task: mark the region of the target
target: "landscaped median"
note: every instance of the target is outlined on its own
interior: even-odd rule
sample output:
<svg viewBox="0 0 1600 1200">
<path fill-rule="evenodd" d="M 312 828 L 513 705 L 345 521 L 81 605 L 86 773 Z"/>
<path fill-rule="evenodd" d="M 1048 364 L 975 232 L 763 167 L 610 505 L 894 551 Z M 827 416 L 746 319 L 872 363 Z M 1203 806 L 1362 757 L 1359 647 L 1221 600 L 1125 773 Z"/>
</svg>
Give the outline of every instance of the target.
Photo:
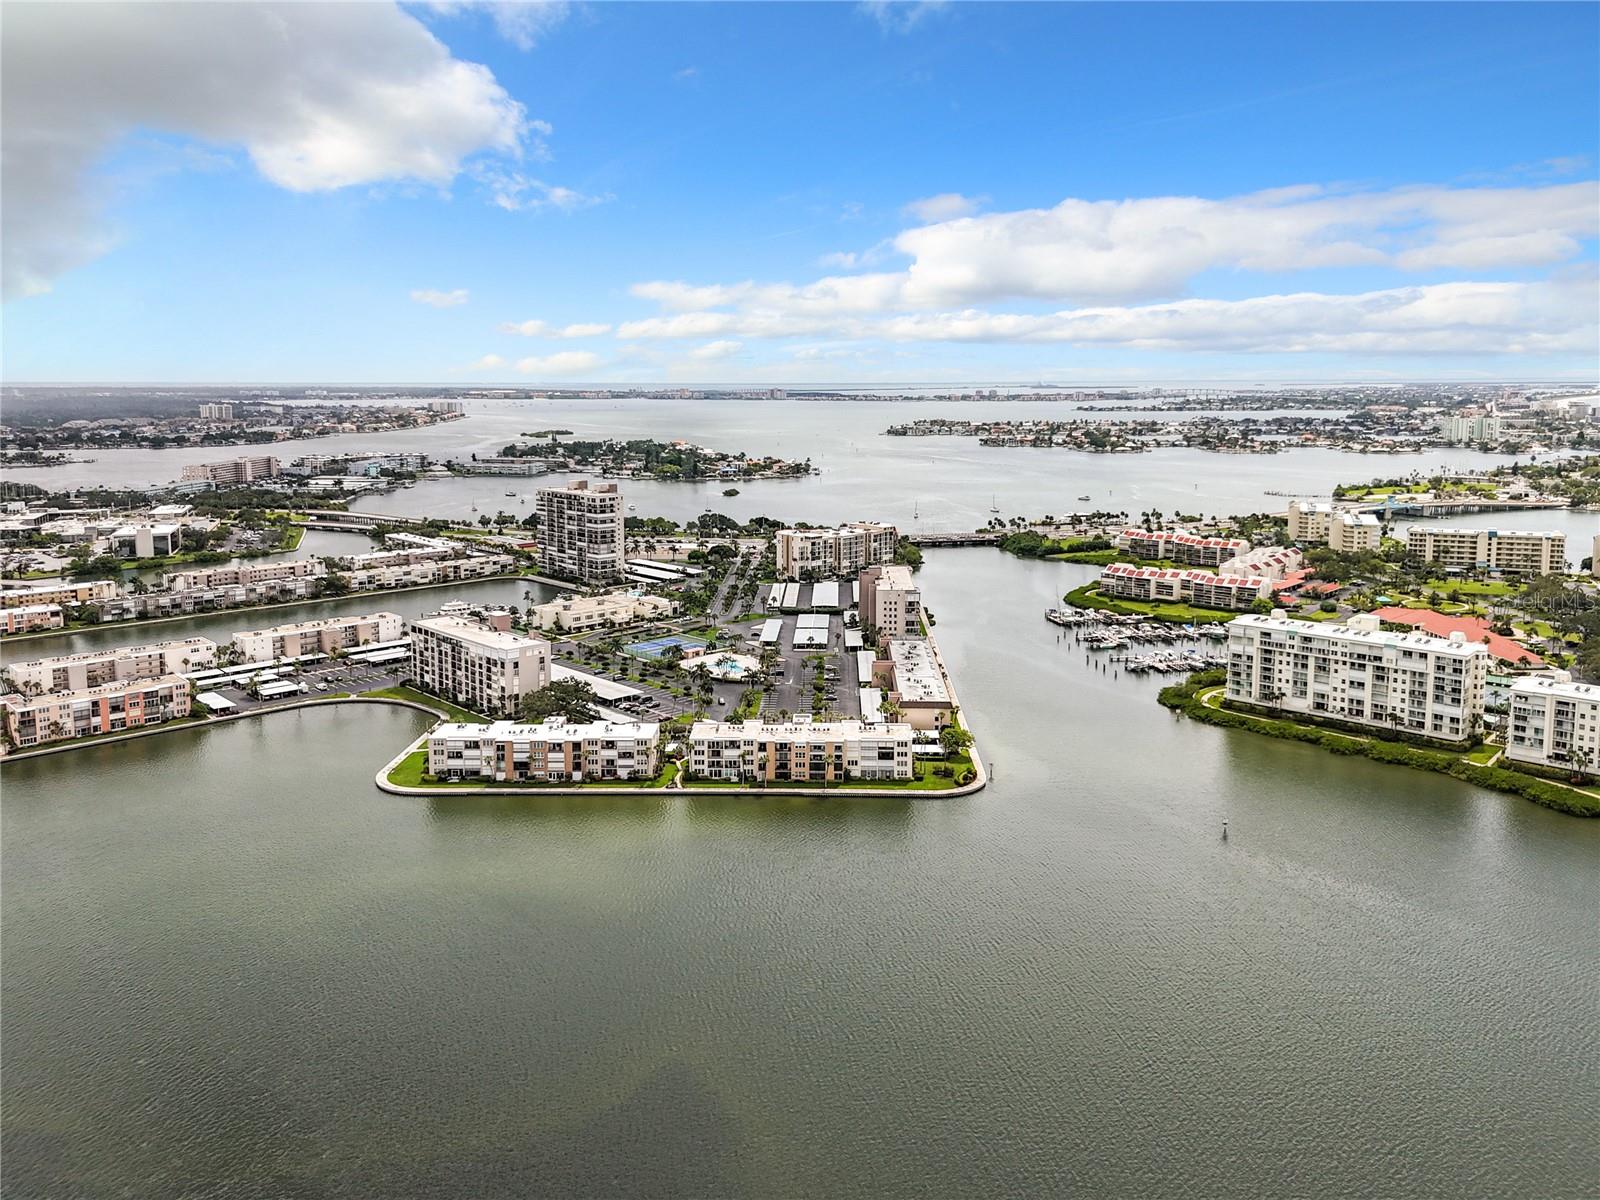
<svg viewBox="0 0 1600 1200">
<path fill-rule="evenodd" d="M 1418 746 L 1386 738 L 1379 732 L 1358 734 L 1276 717 L 1258 716 L 1222 706 L 1224 671 L 1214 670 L 1191 674 L 1184 682 L 1161 689 L 1159 703 L 1203 723 L 1317 745 L 1336 754 L 1364 756 L 1374 761 L 1444 774 L 1476 786 L 1517 795 L 1554 810 L 1580 817 L 1600 817 L 1600 789 L 1568 785 L 1490 763 L 1498 747 L 1480 745 L 1461 751 Z"/>
</svg>

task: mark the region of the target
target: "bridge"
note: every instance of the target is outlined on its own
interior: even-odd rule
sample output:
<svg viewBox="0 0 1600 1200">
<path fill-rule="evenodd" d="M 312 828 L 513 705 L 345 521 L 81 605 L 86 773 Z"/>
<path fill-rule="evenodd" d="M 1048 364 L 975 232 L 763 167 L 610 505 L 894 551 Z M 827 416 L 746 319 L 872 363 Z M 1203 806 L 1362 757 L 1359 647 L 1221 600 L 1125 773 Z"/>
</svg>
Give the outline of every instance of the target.
<svg viewBox="0 0 1600 1200">
<path fill-rule="evenodd" d="M 1012 530 L 1004 532 L 989 530 L 951 533 L 916 533 L 907 535 L 909 541 L 919 547 L 949 547 L 995 545 Z"/>
</svg>

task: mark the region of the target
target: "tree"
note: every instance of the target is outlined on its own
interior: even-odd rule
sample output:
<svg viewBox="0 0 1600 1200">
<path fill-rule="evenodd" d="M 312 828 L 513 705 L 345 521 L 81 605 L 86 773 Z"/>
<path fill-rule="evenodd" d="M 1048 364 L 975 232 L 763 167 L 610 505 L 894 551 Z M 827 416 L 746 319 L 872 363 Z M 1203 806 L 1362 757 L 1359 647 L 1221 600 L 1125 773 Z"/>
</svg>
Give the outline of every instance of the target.
<svg viewBox="0 0 1600 1200">
<path fill-rule="evenodd" d="M 949 724 L 940 732 L 940 743 L 948 760 L 966 751 L 972 745 L 973 737 L 969 732 L 957 725 Z"/>
<path fill-rule="evenodd" d="M 530 723 L 539 722 L 553 716 L 563 716 L 568 722 L 581 723 L 594 720 L 598 715 L 596 706 L 598 701 L 593 685 L 584 680 L 564 679 L 554 681 L 525 697 L 522 703 L 522 718 Z"/>
</svg>

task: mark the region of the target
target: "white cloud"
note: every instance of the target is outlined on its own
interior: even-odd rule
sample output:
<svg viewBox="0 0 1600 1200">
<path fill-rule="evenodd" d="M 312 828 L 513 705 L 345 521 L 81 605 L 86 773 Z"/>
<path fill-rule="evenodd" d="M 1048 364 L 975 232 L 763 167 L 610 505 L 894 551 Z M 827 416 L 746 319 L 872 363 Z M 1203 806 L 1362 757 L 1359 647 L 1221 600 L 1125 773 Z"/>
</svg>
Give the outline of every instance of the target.
<svg viewBox="0 0 1600 1200">
<path fill-rule="evenodd" d="M 674 72 L 672 78 L 678 81 L 688 81 L 697 77 L 700 73 L 698 67 L 690 65 Z"/>
<path fill-rule="evenodd" d="M 483 356 L 469 366 L 468 370 L 488 370 L 502 368 L 507 365 L 507 360 L 500 355 L 491 353 Z"/>
<path fill-rule="evenodd" d="M 585 351 L 564 351 L 541 357 L 525 357 L 517 361 L 516 368 L 520 373 L 547 376 L 567 376 L 596 369 L 602 365 L 604 360 L 597 354 Z"/>
<path fill-rule="evenodd" d="M 104 198 L 90 192 L 85 173 L 117 142 L 133 130 L 165 131 L 219 146 L 241 145 L 264 178 L 291 191 L 311 192 L 399 179 L 447 186 L 470 154 L 485 151 L 516 155 L 529 131 L 526 114 L 484 66 L 457 60 L 418 20 L 391 4 L 41 4 L 8 5 L 0 65 L 3 94 L 4 281 L 8 295 L 46 291 L 55 277 L 104 253 L 114 238 L 100 224 Z"/>
<path fill-rule="evenodd" d="M 410 299 L 414 302 L 438 308 L 446 308 L 464 305 L 469 299 L 468 289 L 456 289 L 449 291 L 443 291 L 428 289 L 415 289 L 410 292 Z"/>
<path fill-rule="evenodd" d="M 948 0 L 862 0 L 858 5 L 859 10 L 876 21 L 885 33 L 906 33 L 918 27 L 925 19 L 948 8 Z"/>
<path fill-rule="evenodd" d="M 479 181 L 489 190 L 493 204 L 508 211 L 542 211 L 552 209 L 568 213 L 608 202 L 613 198 L 610 194 L 592 195 L 526 175 L 519 171 L 486 165 L 475 173 Z"/>
<path fill-rule="evenodd" d="M 903 212 L 925 223 L 934 223 L 971 215 L 980 207 L 984 199 L 967 197 L 957 193 L 944 193 L 912 201 L 905 205 Z"/>
<path fill-rule="evenodd" d="M 532 319 L 527 321 L 502 323 L 498 328 L 499 332 L 529 337 L 573 339 L 598 336 L 611 332 L 612 326 L 607 323 L 575 323 L 557 328 L 542 320 Z"/>
<path fill-rule="evenodd" d="M 737 354 L 743 344 L 736 340 L 719 340 L 710 342 L 696 348 L 690 352 L 690 358 L 701 361 L 715 361 L 725 359 Z"/>
<path fill-rule="evenodd" d="M 488 14 L 498 34 L 507 41 L 523 50 L 531 50 L 548 32 L 567 18 L 572 6 L 565 0 L 480 0 L 474 3 L 463 0 L 434 0 L 426 7 L 442 16 L 454 16 L 473 11 L 481 11 Z"/>
</svg>

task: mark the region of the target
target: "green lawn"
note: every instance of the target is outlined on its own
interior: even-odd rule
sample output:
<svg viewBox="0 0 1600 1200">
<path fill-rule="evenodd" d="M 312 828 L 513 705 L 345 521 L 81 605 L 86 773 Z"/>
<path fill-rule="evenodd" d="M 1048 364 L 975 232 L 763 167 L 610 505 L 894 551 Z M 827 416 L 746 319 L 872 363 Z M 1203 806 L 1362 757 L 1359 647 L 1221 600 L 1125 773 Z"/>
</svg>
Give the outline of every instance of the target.
<svg viewBox="0 0 1600 1200">
<path fill-rule="evenodd" d="M 1502 747 L 1489 743 L 1483 743 L 1466 753 L 1463 757 L 1468 761 L 1481 765 L 1488 765 L 1492 759 L 1502 752 Z"/>
<path fill-rule="evenodd" d="M 1078 607 L 1091 608 L 1120 614 L 1146 616 L 1158 621 L 1178 623 L 1225 623 L 1237 616 L 1237 612 L 1199 608 L 1179 603 L 1166 603 L 1113 599 L 1102 596 L 1093 583 L 1066 594 L 1064 602 Z"/>
<path fill-rule="evenodd" d="M 916 792 L 939 791 L 956 787 L 955 778 L 972 765 L 971 755 L 964 753 L 948 761 L 953 773 L 949 777 L 934 775 L 935 762 L 918 761 L 914 767 L 916 777 L 910 780 L 849 780 L 832 783 L 805 781 L 774 781 L 769 787 L 774 790 L 787 789 L 826 792 L 861 790 L 878 790 Z M 710 788 L 747 791 L 754 794 L 767 790 L 758 783 L 685 779 L 684 786 L 688 788 Z"/>
<path fill-rule="evenodd" d="M 367 696 L 406 700 L 426 705 L 447 712 L 451 720 L 462 723 L 489 723 L 489 718 L 418 690 L 402 686 L 372 690 L 361 694 Z"/>
<path fill-rule="evenodd" d="M 1488 596 L 1508 596 L 1522 592 L 1522 585 L 1501 581 L 1447 580 L 1448 579 L 1427 580 L 1423 586 L 1429 590 L 1444 592 L 1456 591 L 1463 595 Z"/>
</svg>

